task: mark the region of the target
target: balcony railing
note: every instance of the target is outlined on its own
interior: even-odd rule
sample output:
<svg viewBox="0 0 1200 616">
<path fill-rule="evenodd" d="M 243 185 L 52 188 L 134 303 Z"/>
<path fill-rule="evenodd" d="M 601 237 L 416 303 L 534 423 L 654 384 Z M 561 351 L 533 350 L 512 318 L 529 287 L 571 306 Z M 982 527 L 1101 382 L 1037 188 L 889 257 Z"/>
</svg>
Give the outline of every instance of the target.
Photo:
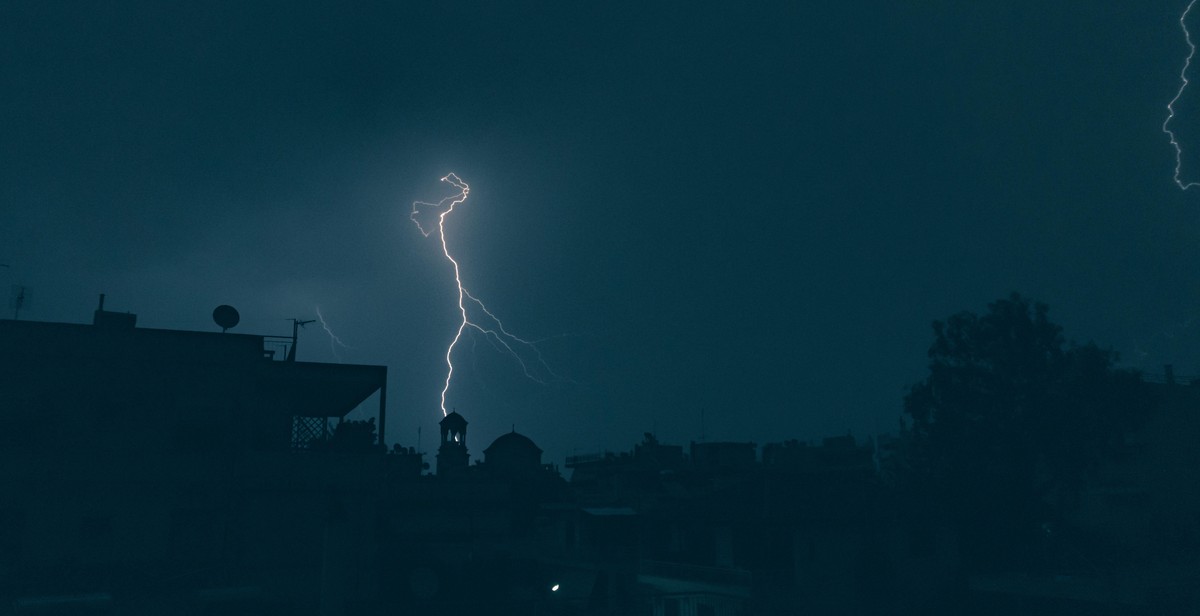
<svg viewBox="0 0 1200 616">
<path fill-rule="evenodd" d="M 278 361 L 286 361 L 293 342 L 292 337 L 276 336 L 263 336 L 263 349 L 264 357 Z"/>
</svg>

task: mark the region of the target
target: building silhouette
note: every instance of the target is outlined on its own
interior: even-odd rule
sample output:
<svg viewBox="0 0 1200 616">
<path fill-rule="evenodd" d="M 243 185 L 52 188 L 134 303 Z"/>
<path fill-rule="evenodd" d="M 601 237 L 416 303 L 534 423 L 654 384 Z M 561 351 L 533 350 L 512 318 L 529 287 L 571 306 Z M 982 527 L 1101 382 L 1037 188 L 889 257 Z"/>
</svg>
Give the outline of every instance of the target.
<svg viewBox="0 0 1200 616">
<path fill-rule="evenodd" d="M 90 325 L 0 320 L 0 398 L 6 423 L 0 434 L 0 613 L 209 614 L 480 614 L 680 615 L 980 613 L 988 604 L 1018 606 L 1032 613 L 1184 613 L 1194 596 L 1197 501 L 1193 493 L 1198 387 L 1164 383 L 1167 412 L 1130 437 L 1124 456 L 1095 471 L 1072 518 L 1048 531 L 1038 569 L 989 578 L 965 578 L 959 567 L 957 534 L 904 486 L 907 434 L 862 440 L 846 434 L 817 441 L 664 443 L 648 432 L 627 451 L 570 456 L 566 480 L 533 439 L 514 430 L 495 437 L 472 463 L 465 416 L 456 411 L 442 417 L 434 470 L 414 447 L 385 443 L 387 367 L 296 361 L 296 338 L 139 328 L 136 315 L 109 311 L 101 303 Z"/>
<path fill-rule="evenodd" d="M 231 609 L 241 604 L 301 610 L 350 595 L 363 567 L 331 544 L 342 542 L 370 542 L 372 524 L 360 524 L 368 494 L 382 487 L 389 456 L 321 455 L 311 451 L 337 433 L 332 426 L 374 394 L 379 400 L 369 427 L 385 426 L 386 367 L 281 361 L 265 336 L 136 328 L 136 315 L 106 311 L 101 303 L 90 325 L 2 320 L 0 328 L 0 393 L 8 428 L 0 433 L 0 596 L 17 606 L 93 604 L 120 613 Z M 383 452 L 370 434 L 366 450 Z M 331 572 L 340 567 L 353 572 L 342 579 Z"/>
<path fill-rule="evenodd" d="M 442 476 L 449 476 L 459 473 L 465 472 L 469 465 L 469 455 L 466 440 L 467 420 L 456 411 L 452 411 L 439 422 L 440 430 L 440 444 L 437 455 L 437 475 Z"/>
</svg>

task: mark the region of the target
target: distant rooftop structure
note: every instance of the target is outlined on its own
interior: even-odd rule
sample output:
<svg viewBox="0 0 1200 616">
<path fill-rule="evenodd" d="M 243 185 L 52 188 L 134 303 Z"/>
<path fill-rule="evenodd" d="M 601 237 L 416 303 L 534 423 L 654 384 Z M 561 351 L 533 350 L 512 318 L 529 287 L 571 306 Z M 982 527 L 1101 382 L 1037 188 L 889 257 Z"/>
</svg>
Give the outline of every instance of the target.
<svg viewBox="0 0 1200 616">
<path fill-rule="evenodd" d="M 463 416 L 456 411 L 452 411 L 439 422 L 440 432 L 440 445 L 436 457 L 437 465 L 436 472 L 438 476 L 454 475 L 464 472 L 469 468 L 469 453 L 467 448 L 466 439 L 467 422 Z"/>
<path fill-rule="evenodd" d="M 515 432 L 515 427 L 512 432 L 504 434 L 496 439 L 484 450 L 485 464 L 495 472 L 511 475 L 526 472 L 533 472 L 541 469 L 541 456 L 543 452 L 532 440 L 525 436 Z"/>
</svg>

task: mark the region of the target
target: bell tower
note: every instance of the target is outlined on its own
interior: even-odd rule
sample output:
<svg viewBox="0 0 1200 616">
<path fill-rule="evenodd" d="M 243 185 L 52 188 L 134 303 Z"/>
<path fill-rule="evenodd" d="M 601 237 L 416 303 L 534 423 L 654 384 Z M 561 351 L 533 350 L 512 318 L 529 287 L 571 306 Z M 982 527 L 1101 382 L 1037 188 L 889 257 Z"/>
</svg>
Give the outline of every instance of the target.
<svg viewBox="0 0 1200 616">
<path fill-rule="evenodd" d="M 469 456 L 466 444 L 466 432 L 467 422 L 457 411 L 453 411 L 439 422 L 441 438 L 441 443 L 436 457 L 437 461 L 436 474 L 442 476 L 463 472 L 469 467 Z"/>
</svg>

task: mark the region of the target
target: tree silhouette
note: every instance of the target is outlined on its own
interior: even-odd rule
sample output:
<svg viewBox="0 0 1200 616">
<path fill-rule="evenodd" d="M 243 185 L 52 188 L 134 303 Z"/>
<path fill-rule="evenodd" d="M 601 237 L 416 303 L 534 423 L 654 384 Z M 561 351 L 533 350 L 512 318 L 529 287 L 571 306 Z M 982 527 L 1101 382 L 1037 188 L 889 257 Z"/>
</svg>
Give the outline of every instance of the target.
<svg viewBox="0 0 1200 616">
<path fill-rule="evenodd" d="M 365 453 L 383 449 L 376 445 L 376 429 L 374 417 L 363 420 L 343 420 L 337 424 L 332 434 L 327 440 L 313 443 L 311 449 L 315 451 L 325 451 L 343 453 Z"/>
<path fill-rule="evenodd" d="M 966 311 L 933 323 L 935 339 L 929 351 L 929 376 L 912 387 L 903 404 L 913 423 L 914 457 L 911 463 L 926 489 L 927 504 L 950 516 L 959 526 L 967 566 L 1010 565 L 1022 548 L 1037 540 L 1037 530 L 1073 505 L 1088 471 L 1119 448 L 1124 435 L 1141 424 L 1151 411 L 1155 400 L 1138 372 L 1114 368 L 1116 353 L 1093 345 L 1066 344 L 1060 326 L 1048 321 L 1046 304 L 1032 303 L 1015 293 L 990 305 L 982 317 Z"/>
</svg>

